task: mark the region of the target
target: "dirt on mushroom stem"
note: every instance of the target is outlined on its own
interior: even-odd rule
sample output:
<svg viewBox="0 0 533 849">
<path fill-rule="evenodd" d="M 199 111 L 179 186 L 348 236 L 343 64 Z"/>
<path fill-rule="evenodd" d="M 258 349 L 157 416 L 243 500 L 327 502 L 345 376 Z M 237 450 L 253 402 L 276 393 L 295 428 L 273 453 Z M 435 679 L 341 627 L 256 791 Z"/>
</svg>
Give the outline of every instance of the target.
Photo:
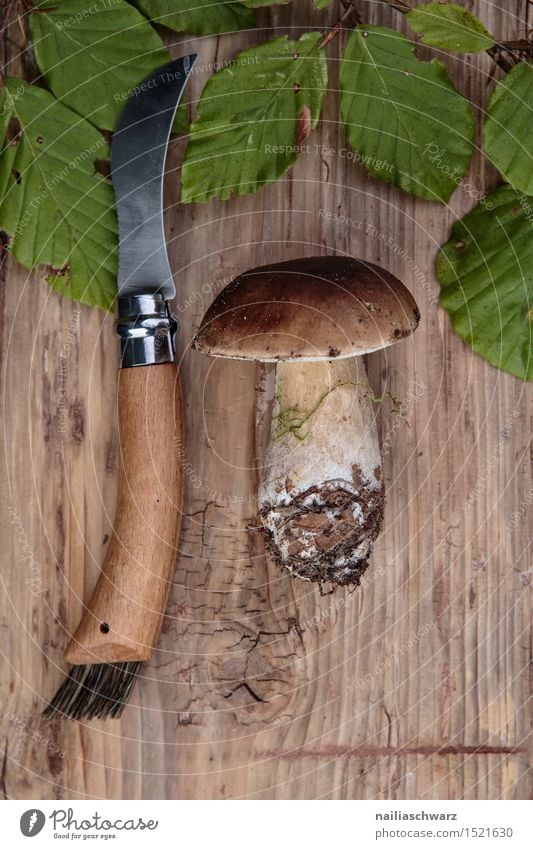
<svg viewBox="0 0 533 849">
<path fill-rule="evenodd" d="M 361 357 L 344 360 L 279 363 L 276 372 L 277 389 L 270 442 L 259 485 L 259 514 L 267 546 L 276 562 L 295 576 L 315 582 L 357 586 L 367 567 L 373 544 L 380 531 L 384 508 L 383 484 L 381 478 L 381 462 L 372 401 L 373 396 Z M 280 430 L 280 419 L 285 426 Z"/>
</svg>

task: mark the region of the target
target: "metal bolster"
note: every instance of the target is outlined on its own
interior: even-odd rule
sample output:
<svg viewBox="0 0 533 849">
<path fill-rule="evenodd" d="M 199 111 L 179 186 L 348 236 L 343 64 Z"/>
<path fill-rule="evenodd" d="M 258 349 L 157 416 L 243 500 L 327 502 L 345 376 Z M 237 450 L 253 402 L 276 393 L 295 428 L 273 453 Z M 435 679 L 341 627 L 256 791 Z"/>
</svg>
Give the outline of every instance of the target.
<svg viewBox="0 0 533 849">
<path fill-rule="evenodd" d="M 161 294 L 119 297 L 119 317 L 117 323 L 117 333 L 121 341 L 121 367 L 124 368 L 165 363 L 174 361 L 175 348 L 174 344 L 178 323 L 172 314 L 168 303 Z"/>
</svg>

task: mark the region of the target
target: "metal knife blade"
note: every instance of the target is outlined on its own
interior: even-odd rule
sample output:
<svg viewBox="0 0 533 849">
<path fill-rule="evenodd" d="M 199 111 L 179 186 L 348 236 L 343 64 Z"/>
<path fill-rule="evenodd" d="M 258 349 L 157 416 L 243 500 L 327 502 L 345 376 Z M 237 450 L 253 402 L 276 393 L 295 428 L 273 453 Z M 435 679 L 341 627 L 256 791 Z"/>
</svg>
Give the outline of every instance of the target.
<svg viewBox="0 0 533 849">
<path fill-rule="evenodd" d="M 173 120 L 184 88 L 197 57 L 193 54 L 178 59 L 158 68 L 134 89 L 121 114 L 113 137 L 111 153 L 111 168 L 119 227 L 119 258 L 118 289 L 119 299 L 159 293 L 166 302 L 176 294 L 167 254 L 163 222 L 163 183 L 165 159 Z"/>
</svg>

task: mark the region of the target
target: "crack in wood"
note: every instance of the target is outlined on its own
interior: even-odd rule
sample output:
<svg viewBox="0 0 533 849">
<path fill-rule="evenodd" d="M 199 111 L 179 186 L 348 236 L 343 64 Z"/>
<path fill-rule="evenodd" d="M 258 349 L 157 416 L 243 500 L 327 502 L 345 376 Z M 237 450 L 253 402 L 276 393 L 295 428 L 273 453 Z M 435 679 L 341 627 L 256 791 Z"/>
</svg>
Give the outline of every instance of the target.
<svg viewBox="0 0 533 849">
<path fill-rule="evenodd" d="M 337 746 L 307 747 L 291 750 L 263 750 L 255 753 L 255 759 L 279 758 L 290 760 L 297 760 L 302 758 L 331 759 L 346 757 L 365 757 L 430 756 L 514 755 L 527 753 L 527 748 L 519 746 L 462 745 L 444 745 L 398 746 L 374 746 L 365 744 L 352 747 Z"/>
<path fill-rule="evenodd" d="M 0 792 L 5 800 L 9 799 L 8 798 L 7 791 L 7 777 L 8 755 L 8 739 L 6 736 L 4 754 L 0 776 Z"/>
<path fill-rule="evenodd" d="M 256 702 L 262 703 L 266 703 L 269 701 L 263 698 L 257 694 L 247 682 L 243 681 L 238 684 L 232 691 L 224 696 L 224 698 L 229 699 L 240 689 L 245 689 Z"/>
</svg>

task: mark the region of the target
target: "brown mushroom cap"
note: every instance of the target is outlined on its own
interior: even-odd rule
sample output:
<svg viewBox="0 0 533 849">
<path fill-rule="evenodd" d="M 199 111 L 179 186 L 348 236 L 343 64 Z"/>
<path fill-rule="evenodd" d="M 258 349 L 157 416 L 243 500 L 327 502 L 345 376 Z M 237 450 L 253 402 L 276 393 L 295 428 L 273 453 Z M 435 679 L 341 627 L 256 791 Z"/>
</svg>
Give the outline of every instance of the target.
<svg viewBox="0 0 533 849">
<path fill-rule="evenodd" d="M 317 360 L 348 357 L 364 354 L 390 345 L 411 334 L 418 326 L 420 315 L 415 301 L 410 293 L 396 277 L 378 266 L 348 257 L 327 256 L 294 260 L 261 267 L 245 272 L 230 283 L 216 298 L 206 313 L 193 343 L 195 349 L 213 356 L 266 361 L 295 360 Z"/>
</svg>

